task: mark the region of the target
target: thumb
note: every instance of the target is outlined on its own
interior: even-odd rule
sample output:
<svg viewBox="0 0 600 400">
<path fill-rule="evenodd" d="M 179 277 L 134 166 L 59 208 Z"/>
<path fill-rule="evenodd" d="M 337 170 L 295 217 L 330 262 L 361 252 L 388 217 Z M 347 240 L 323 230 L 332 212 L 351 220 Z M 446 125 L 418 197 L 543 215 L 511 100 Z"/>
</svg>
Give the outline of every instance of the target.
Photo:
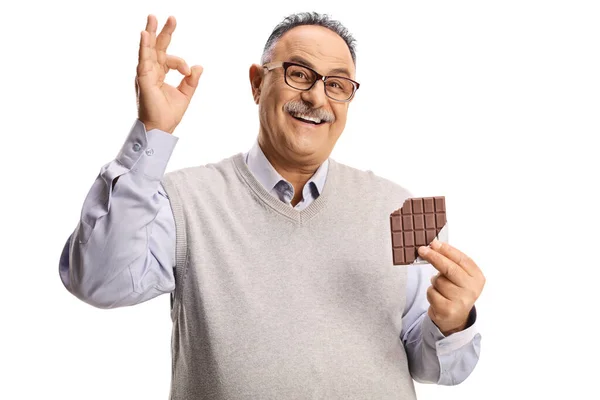
<svg viewBox="0 0 600 400">
<path fill-rule="evenodd" d="M 203 66 L 196 65 L 191 68 L 191 73 L 183 78 L 177 89 L 190 99 L 193 95 L 197 87 L 200 77 L 203 72 Z"/>
</svg>

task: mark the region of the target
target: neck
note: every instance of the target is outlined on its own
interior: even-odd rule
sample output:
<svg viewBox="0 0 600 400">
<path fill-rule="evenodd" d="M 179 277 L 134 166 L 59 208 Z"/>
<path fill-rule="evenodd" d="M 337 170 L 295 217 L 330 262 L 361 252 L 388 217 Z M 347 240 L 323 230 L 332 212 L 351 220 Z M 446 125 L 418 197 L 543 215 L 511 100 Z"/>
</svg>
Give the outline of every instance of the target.
<svg viewBox="0 0 600 400">
<path fill-rule="evenodd" d="M 275 150 L 269 142 L 263 140 L 259 137 L 258 143 L 266 158 L 276 171 L 287 181 L 291 183 L 294 188 L 294 197 L 291 202 L 293 207 L 294 206 L 299 203 L 302 198 L 302 191 L 307 182 L 311 178 L 322 163 L 323 162 L 311 163 L 299 163 L 281 156 Z"/>
</svg>

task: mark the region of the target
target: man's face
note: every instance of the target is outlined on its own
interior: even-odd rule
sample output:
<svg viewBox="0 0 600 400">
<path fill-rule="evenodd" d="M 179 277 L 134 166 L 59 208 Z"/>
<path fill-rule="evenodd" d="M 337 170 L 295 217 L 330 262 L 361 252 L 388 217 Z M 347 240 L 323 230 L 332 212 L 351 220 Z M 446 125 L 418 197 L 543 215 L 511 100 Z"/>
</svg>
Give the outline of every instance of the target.
<svg viewBox="0 0 600 400">
<path fill-rule="evenodd" d="M 255 100 L 259 106 L 260 129 L 259 142 L 268 151 L 277 153 L 276 157 L 292 163 L 304 165 L 321 163 L 327 159 L 345 126 L 349 102 L 338 102 L 326 96 L 323 81 L 317 81 L 310 91 L 300 91 L 285 84 L 283 68 L 275 68 L 268 72 L 260 66 L 254 64 L 249 72 Z M 320 74 L 342 76 L 355 80 L 355 68 L 348 46 L 342 38 L 327 28 L 309 25 L 296 27 L 285 33 L 275 46 L 270 62 L 287 61 L 308 66 Z M 287 111 L 292 104 L 308 106 L 305 114 L 329 116 L 328 121 L 317 125 L 301 121 Z"/>
</svg>

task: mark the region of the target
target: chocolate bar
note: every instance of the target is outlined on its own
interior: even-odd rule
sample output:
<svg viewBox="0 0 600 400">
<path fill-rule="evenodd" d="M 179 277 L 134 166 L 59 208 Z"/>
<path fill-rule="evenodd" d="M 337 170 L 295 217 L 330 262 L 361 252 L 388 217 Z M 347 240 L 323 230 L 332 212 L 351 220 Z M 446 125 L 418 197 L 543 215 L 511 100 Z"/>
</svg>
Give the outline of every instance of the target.
<svg viewBox="0 0 600 400">
<path fill-rule="evenodd" d="M 407 265 L 413 263 L 418 257 L 418 247 L 429 245 L 433 239 L 437 237 L 441 230 L 446 225 L 446 217 L 445 196 L 433 197 L 411 198 L 406 200 L 401 208 L 394 211 L 390 216 L 390 220 L 392 240 L 393 265 Z"/>
</svg>

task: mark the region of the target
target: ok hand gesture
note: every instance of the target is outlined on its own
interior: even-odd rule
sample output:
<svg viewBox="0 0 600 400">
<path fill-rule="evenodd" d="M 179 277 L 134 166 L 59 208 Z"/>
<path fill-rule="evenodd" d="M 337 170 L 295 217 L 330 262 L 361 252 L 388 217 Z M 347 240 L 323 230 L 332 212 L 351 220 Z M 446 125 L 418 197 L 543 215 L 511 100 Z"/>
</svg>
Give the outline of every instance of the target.
<svg viewBox="0 0 600 400">
<path fill-rule="evenodd" d="M 157 21 L 154 15 L 148 15 L 146 29 L 141 32 L 139 56 L 135 86 L 138 105 L 138 118 L 145 126 L 147 131 L 156 128 L 166 132 L 172 133 L 181 120 L 197 87 L 200 76 L 203 70 L 201 66 L 197 65 L 190 68 L 183 59 L 166 53 L 176 26 L 176 19 L 171 15 L 158 36 L 156 37 Z M 169 85 L 164 82 L 166 74 L 171 69 L 177 69 L 184 77 L 176 88 Z"/>
</svg>

